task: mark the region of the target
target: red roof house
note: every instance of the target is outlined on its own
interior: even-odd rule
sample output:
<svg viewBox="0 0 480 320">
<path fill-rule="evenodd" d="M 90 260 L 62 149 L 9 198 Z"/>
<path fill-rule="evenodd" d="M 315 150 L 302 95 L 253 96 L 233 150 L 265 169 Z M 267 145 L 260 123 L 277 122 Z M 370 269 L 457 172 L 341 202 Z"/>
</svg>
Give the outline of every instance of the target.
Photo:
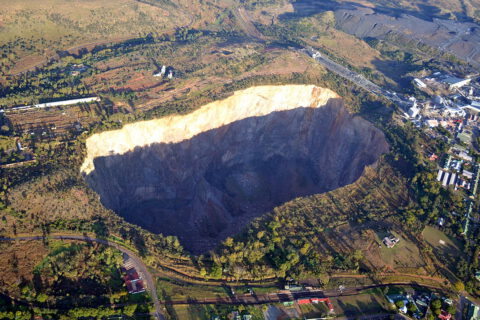
<svg viewBox="0 0 480 320">
<path fill-rule="evenodd" d="M 440 315 L 438 317 L 439 319 L 444 320 L 451 320 L 452 316 L 451 314 L 447 312 L 442 310 Z"/>
</svg>

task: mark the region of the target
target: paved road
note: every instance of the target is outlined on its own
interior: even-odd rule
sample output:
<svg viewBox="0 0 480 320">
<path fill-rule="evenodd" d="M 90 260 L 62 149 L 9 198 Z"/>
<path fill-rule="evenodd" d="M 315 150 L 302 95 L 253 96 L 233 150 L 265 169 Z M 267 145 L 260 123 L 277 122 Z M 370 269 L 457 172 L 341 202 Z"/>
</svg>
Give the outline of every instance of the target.
<svg viewBox="0 0 480 320">
<path fill-rule="evenodd" d="M 401 106 L 406 103 L 392 92 L 389 92 L 380 87 L 364 77 L 364 76 L 352 71 L 345 67 L 335 62 L 323 54 L 310 47 L 299 50 L 304 53 L 315 59 L 319 63 L 321 64 L 330 71 L 354 83 L 365 90 L 374 94 L 385 98 Z"/>
<path fill-rule="evenodd" d="M 465 305 L 468 305 L 468 301 L 465 297 L 461 295 L 459 298 L 457 305 L 457 312 L 455 315 L 455 319 L 460 320 L 462 320 L 463 311 L 463 307 L 464 309 Z"/>
<path fill-rule="evenodd" d="M 134 264 L 136 269 L 144 275 L 144 279 L 147 285 L 147 288 L 154 304 L 155 310 L 154 317 L 159 320 L 163 320 L 165 319 L 162 313 L 162 309 L 159 301 L 154 280 L 143 261 L 132 251 L 116 243 L 103 239 L 96 238 L 92 238 L 87 236 L 65 235 L 53 235 L 48 237 L 49 239 L 82 241 L 89 242 L 93 242 L 103 244 L 117 249 L 130 257 Z M 0 241 L 22 241 L 39 240 L 43 240 L 46 238 L 42 236 L 24 236 L 26 237 L 4 238 L 0 238 Z"/>
</svg>

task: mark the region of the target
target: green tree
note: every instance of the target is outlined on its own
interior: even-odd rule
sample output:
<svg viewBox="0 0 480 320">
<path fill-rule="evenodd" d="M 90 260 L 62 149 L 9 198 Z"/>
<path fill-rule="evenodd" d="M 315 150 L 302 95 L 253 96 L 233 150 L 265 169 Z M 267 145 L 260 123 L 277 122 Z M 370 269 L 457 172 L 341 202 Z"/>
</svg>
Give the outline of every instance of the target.
<svg viewBox="0 0 480 320">
<path fill-rule="evenodd" d="M 416 312 L 417 310 L 417 308 L 414 303 L 410 302 L 408 302 L 407 305 L 407 310 L 412 313 Z"/>
<path fill-rule="evenodd" d="M 399 300 L 395 302 L 396 307 L 399 309 L 404 307 L 405 306 L 404 301 L 400 300 Z"/>
<path fill-rule="evenodd" d="M 40 293 L 36 296 L 36 300 L 41 303 L 44 303 L 48 298 L 48 296 L 44 293 Z"/>
<path fill-rule="evenodd" d="M 215 264 L 214 264 L 210 272 L 209 276 L 214 279 L 220 279 L 222 275 L 222 269 L 221 265 Z"/>
<path fill-rule="evenodd" d="M 449 305 L 447 308 L 447 312 L 448 312 L 453 315 L 456 313 L 456 307 L 453 305 Z"/>
<path fill-rule="evenodd" d="M 454 285 L 455 289 L 460 292 L 465 291 L 465 286 L 463 282 L 459 281 L 457 281 Z"/>
</svg>

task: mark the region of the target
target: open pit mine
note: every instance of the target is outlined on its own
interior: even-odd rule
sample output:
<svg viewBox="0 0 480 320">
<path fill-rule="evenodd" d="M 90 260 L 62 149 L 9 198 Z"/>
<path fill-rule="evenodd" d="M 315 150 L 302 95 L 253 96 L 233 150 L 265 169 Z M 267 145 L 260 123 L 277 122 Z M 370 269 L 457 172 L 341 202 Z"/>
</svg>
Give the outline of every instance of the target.
<svg viewBox="0 0 480 320">
<path fill-rule="evenodd" d="M 359 178 L 366 166 L 374 164 L 382 153 L 389 150 L 383 133 L 366 120 L 350 114 L 339 96 L 330 90 L 309 85 L 256 86 L 236 93 L 226 99 L 208 104 L 189 114 L 170 116 L 159 119 L 128 124 L 121 129 L 92 135 L 86 140 L 87 155 L 81 169 L 89 186 L 98 193 L 103 204 L 131 222 L 139 225 L 152 232 L 178 236 L 183 246 L 194 253 L 203 253 L 213 248 L 226 237 L 236 234 L 253 219 L 294 198 L 325 192 L 350 184 Z"/>
</svg>

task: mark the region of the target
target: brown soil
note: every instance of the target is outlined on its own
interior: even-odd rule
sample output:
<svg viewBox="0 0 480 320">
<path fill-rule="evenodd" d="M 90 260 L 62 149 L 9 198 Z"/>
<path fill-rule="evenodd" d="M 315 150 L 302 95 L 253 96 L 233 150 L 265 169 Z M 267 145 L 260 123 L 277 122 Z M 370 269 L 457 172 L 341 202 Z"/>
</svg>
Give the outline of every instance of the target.
<svg viewBox="0 0 480 320">
<path fill-rule="evenodd" d="M 35 266 L 42 261 L 44 257 L 48 254 L 49 250 L 41 241 L 21 241 L 23 242 L 5 243 L 0 243 L 0 292 L 9 292 L 10 295 L 15 296 L 19 295 L 22 283 L 33 280 L 33 274 L 32 272 Z"/>
</svg>

